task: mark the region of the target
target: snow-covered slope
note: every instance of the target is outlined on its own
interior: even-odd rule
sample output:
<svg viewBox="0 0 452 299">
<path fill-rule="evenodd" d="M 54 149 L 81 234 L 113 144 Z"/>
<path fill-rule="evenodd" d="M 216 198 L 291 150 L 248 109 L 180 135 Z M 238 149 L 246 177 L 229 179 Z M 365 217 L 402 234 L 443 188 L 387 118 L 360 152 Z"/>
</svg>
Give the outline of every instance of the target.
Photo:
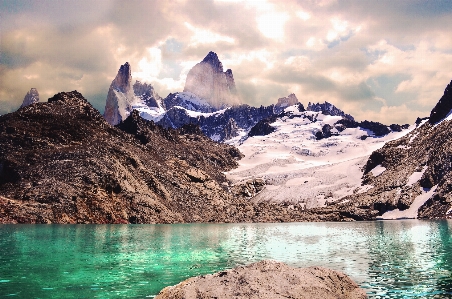
<svg viewBox="0 0 452 299">
<path fill-rule="evenodd" d="M 267 187 L 252 200 L 257 201 L 286 202 L 304 208 L 319 207 L 353 193 L 366 191 L 370 186 L 361 186 L 362 168 L 371 153 L 384 145 L 387 141 L 401 137 L 411 131 L 415 126 L 401 132 L 394 132 L 382 137 L 372 137 L 372 132 L 359 128 L 347 128 L 340 132 L 334 126 L 337 121 L 341 120 L 342 116 L 325 115 L 320 112 L 309 111 L 299 112 L 296 104 L 285 109 L 286 115 L 277 119 L 272 125 L 276 130 L 269 135 L 248 137 L 238 148 L 246 156 L 239 163 L 240 167 L 227 173 L 228 178 L 234 182 L 238 182 L 255 178 L 261 178 L 265 180 Z M 333 127 L 331 137 L 318 140 L 315 135 L 327 124 Z"/>
</svg>

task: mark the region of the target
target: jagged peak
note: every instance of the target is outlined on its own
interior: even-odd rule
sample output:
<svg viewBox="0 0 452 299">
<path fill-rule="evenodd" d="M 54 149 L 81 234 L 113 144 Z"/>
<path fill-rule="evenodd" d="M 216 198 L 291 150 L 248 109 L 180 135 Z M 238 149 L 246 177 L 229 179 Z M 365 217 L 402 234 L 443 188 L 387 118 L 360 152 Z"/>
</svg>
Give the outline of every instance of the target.
<svg viewBox="0 0 452 299">
<path fill-rule="evenodd" d="M 223 72 L 223 66 L 216 53 L 212 51 L 210 51 L 207 55 L 202 61 L 203 63 L 207 63 L 211 65 L 216 70 L 219 72 Z M 232 70 L 229 69 L 229 70 L 232 75 Z"/>
<path fill-rule="evenodd" d="M 35 103 L 39 102 L 39 94 L 37 89 L 35 88 L 31 88 L 30 91 L 27 92 L 21 105 L 20 108 L 28 106 Z"/>
<path fill-rule="evenodd" d="M 326 101 L 323 103 L 313 103 L 309 102 L 307 107 L 306 110 L 309 111 L 320 112 L 334 116 L 341 116 L 350 120 L 354 121 L 354 118 L 350 115 L 345 113 L 334 105 Z"/>
<path fill-rule="evenodd" d="M 432 110 L 430 115 L 429 122 L 429 123 L 434 124 L 442 120 L 443 119 L 451 112 L 452 108 L 452 80 L 447 86 L 445 89 L 443 96 L 441 98 Z"/>
<path fill-rule="evenodd" d="M 121 65 L 115 78 L 112 83 L 112 86 L 114 86 L 114 88 L 118 89 L 122 92 L 126 92 L 130 90 L 130 87 L 132 79 L 131 72 L 131 67 L 130 65 L 127 61 L 125 64 Z"/>
</svg>

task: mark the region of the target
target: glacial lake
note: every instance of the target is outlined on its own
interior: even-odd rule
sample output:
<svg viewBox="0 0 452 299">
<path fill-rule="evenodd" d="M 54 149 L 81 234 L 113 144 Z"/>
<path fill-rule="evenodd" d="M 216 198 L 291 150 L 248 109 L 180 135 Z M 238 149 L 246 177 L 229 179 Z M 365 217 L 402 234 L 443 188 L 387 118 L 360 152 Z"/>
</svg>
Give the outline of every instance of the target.
<svg viewBox="0 0 452 299">
<path fill-rule="evenodd" d="M 405 220 L 400 221 L 337 223 L 232 224 L 121 225 L 0 225 L 0 298 L 153 298 L 163 287 L 176 284 L 189 277 L 209 273 L 265 259 L 274 259 L 298 267 L 323 266 L 342 271 L 353 278 L 368 293 L 370 298 L 452 298 L 452 221 L 429 221 Z"/>
</svg>

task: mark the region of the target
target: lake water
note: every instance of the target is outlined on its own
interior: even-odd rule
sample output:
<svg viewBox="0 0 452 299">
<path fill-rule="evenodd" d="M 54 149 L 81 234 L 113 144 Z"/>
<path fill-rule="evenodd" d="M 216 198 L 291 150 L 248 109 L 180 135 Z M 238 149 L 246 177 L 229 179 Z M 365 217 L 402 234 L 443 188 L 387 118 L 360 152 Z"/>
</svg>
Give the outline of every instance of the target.
<svg viewBox="0 0 452 299">
<path fill-rule="evenodd" d="M 187 224 L 165 225 L 0 225 L 0 298 L 153 298 L 163 287 L 175 284 L 189 277 L 209 273 L 265 259 L 279 260 L 298 267 L 318 265 L 342 271 L 351 277 L 368 292 L 370 298 L 452 298 L 452 221 L 427 221 L 408 220 L 383 222 L 251 224 Z"/>
</svg>

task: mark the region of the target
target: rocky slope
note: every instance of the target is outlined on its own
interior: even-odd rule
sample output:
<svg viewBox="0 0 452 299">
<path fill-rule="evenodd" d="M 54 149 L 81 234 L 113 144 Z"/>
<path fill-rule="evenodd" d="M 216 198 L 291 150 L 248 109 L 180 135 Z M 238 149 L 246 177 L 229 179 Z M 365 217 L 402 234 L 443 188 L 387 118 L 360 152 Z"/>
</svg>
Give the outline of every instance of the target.
<svg viewBox="0 0 452 299">
<path fill-rule="evenodd" d="M 0 117 L 0 196 L 0 217 L 2 222 L 110 223 L 135 222 L 143 223 L 196 221 L 218 219 L 223 199 L 229 199 L 230 195 L 220 184 L 225 181 L 221 172 L 235 166 L 240 153 L 230 146 L 216 144 L 192 128 L 185 128 L 178 131 L 163 129 L 141 119 L 135 112 L 117 128 L 111 127 L 97 111 L 76 91 L 68 93 L 59 93 L 45 103 L 30 106 Z"/>
<path fill-rule="evenodd" d="M 429 119 L 419 123 L 416 129 L 405 136 L 387 143 L 380 149 L 375 151 L 371 154 L 363 168 L 364 172 L 362 185 L 369 186 L 369 190 L 360 194 L 352 195 L 343 199 L 336 207 L 342 209 L 347 209 L 363 216 L 363 219 L 373 219 L 377 218 L 388 219 L 411 218 L 452 218 L 452 202 L 452 118 L 450 114 L 452 106 L 452 83 L 447 86 L 442 98 L 433 109 Z"/>
<path fill-rule="evenodd" d="M 27 92 L 21 105 L 20 108 L 28 106 L 35 103 L 39 102 L 39 94 L 36 88 L 31 88 L 29 92 Z"/>
<path fill-rule="evenodd" d="M 159 299 L 190 299 L 205 298 L 264 299 L 281 299 L 285 298 L 304 299 L 363 299 L 367 298 L 365 291 L 343 273 L 321 267 L 293 268 L 281 262 L 264 260 L 247 266 L 241 266 L 214 274 L 201 276 L 188 279 L 175 286 L 165 288 L 154 298 Z"/>
<path fill-rule="evenodd" d="M 235 105 L 240 104 L 231 68 L 224 72 L 223 71 L 223 66 L 216 53 L 210 51 L 205 58 L 201 62 L 197 64 L 188 72 L 184 90 L 184 92 L 188 92 L 194 94 L 208 102 L 210 106 L 218 110 Z"/>
</svg>

